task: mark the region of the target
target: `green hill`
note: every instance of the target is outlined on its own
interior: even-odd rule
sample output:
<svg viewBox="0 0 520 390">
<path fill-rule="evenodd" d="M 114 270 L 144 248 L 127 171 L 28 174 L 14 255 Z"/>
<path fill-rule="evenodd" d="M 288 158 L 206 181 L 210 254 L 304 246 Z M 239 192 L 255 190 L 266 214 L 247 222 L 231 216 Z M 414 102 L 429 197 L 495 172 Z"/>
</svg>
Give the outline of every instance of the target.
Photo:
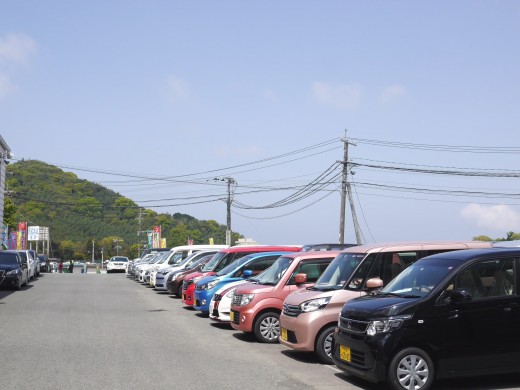
<svg viewBox="0 0 520 390">
<path fill-rule="evenodd" d="M 218 224 L 215 220 L 201 221 L 189 215 L 177 213 L 172 215 L 140 208 L 135 202 L 107 188 L 89 181 L 80 179 L 74 174 L 37 160 L 26 160 L 8 165 L 6 177 L 6 202 L 12 201 L 16 209 L 10 220 L 16 223 L 27 221 L 30 226 L 48 226 L 52 242 L 51 254 L 57 257 L 66 258 L 87 259 L 91 258 L 92 241 L 95 240 L 95 259 L 101 258 L 101 247 L 105 258 L 116 253 L 114 240 L 119 240 L 120 249 L 119 253 L 133 258 L 137 256 L 138 240 L 138 231 L 152 230 L 154 226 L 161 226 L 163 238 L 166 238 L 167 247 L 186 244 L 189 238 L 196 244 L 208 243 L 211 237 L 216 245 L 225 243 L 226 226 Z M 234 233 L 233 241 L 239 238 L 240 234 Z M 144 232 L 140 238 L 146 238 Z M 144 240 L 139 246 L 143 246 Z"/>
</svg>

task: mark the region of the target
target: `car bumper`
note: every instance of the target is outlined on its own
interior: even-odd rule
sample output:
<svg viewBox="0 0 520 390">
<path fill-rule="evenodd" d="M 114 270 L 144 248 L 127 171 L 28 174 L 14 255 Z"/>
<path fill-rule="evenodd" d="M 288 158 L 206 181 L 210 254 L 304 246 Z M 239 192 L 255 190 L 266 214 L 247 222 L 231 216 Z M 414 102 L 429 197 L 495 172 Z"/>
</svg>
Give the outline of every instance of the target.
<svg viewBox="0 0 520 390">
<path fill-rule="evenodd" d="M 155 281 L 155 289 L 164 291 L 167 290 L 166 285 L 166 280 L 165 276 L 167 275 L 159 274 L 159 272 L 156 276 Z"/>
<path fill-rule="evenodd" d="M 230 313 L 231 299 L 224 296 L 221 300 L 217 301 L 211 300 L 209 310 L 209 314 L 210 318 L 216 321 L 223 322 L 230 322 Z"/>
<path fill-rule="evenodd" d="M 183 295 L 182 299 L 183 303 L 184 303 L 189 306 L 193 306 L 195 302 L 194 299 L 195 284 L 191 284 L 186 290 L 183 290 Z"/>
<path fill-rule="evenodd" d="M 332 348 L 332 360 L 337 367 L 350 374 L 374 383 L 384 381 L 386 377 L 387 366 L 386 362 L 382 357 L 388 352 L 384 348 L 386 337 L 372 338 L 368 343 L 366 336 L 361 338 L 360 340 L 356 340 L 336 328 L 334 335 L 334 340 Z M 340 351 L 346 348 L 349 348 L 350 361 L 348 361 Z"/>
<path fill-rule="evenodd" d="M 194 302 L 193 306 L 195 309 L 203 312 L 208 313 L 210 309 L 209 308 L 210 302 L 215 292 L 213 288 L 212 290 L 195 290 L 194 294 L 195 304 Z"/>
<path fill-rule="evenodd" d="M 0 287 L 15 287 L 19 285 L 19 282 L 21 285 L 22 280 L 22 276 L 20 275 L 0 275 Z"/>
<path fill-rule="evenodd" d="M 238 306 L 231 306 L 230 313 L 230 323 L 233 328 L 247 333 L 252 332 L 253 324 L 254 317 L 256 312 L 253 308 L 245 308 Z"/>
<path fill-rule="evenodd" d="M 338 313 L 332 316 L 326 316 L 322 310 L 312 312 L 302 313 L 295 317 L 282 314 L 280 316 L 280 343 L 292 349 L 300 351 L 314 351 L 316 338 L 319 332 L 324 327 L 328 325 L 337 323 Z M 283 329 L 287 332 L 281 330 Z M 281 337 L 286 335 L 286 337 Z"/>
</svg>

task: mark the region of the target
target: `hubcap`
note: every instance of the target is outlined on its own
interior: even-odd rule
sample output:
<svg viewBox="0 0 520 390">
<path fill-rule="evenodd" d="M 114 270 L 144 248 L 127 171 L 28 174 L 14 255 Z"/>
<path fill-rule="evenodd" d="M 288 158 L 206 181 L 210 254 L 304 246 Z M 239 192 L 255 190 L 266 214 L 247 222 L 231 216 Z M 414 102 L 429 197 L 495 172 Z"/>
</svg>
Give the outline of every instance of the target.
<svg viewBox="0 0 520 390">
<path fill-rule="evenodd" d="M 399 382 L 404 389 L 411 390 L 419 390 L 426 384 L 429 376 L 429 371 L 427 363 L 419 356 L 415 355 L 410 355 L 403 358 L 399 363 L 397 370 L 397 377 Z"/>
<path fill-rule="evenodd" d="M 333 332 L 331 332 L 325 339 L 323 349 L 324 347 L 324 352 L 325 352 L 327 356 L 331 357 L 332 353 L 332 346 Z"/>
<path fill-rule="evenodd" d="M 279 337 L 279 321 L 277 318 L 273 317 L 267 317 L 261 322 L 260 327 L 260 332 L 263 338 L 267 340 L 272 340 Z"/>
</svg>

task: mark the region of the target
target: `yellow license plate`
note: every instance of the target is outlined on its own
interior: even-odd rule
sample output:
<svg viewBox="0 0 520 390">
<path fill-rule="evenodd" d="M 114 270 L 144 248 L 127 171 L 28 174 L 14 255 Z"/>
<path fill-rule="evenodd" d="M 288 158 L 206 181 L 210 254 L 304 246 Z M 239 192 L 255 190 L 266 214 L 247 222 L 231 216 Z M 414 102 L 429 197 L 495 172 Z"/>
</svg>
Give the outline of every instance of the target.
<svg viewBox="0 0 520 390">
<path fill-rule="evenodd" d="M 182 294 L 182 300 L 186 301 L 186 294 Z"/>
<path fill-rule="evenodd" d="M 230 321 L 233 322 L 234 320 L 234 312 L 232 311 L 230 311 Z"/>
<path fill-rule="evenodd" d="M 281 336 L 282 340 L 287 341 L 288 339 L 288 334 L 287 329 L 283 328 L 281 328 Z"/>
<path fill-rule="evenodd" d="M 342 345 L 340 345 L 340 359 L 350 363 L 351 361 L 351 349 Z"/>
</svg>

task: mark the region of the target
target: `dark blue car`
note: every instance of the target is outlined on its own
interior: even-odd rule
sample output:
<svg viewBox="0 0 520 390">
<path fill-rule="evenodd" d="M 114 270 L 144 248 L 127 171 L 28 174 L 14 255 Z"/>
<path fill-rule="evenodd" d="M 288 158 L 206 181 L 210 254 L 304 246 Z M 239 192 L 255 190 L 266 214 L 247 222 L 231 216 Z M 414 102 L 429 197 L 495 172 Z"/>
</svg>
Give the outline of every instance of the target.
<svg viewBox="0 0 520 390">
<path fill-rule="evenodd" d="M 16 289 L 20 289 L 22 285 L 27 285 L 29 280 L 28 271 L 28 265 L 26 261 L 23 261 L 17 250 L 7 250 L 5 251 L 0 251 L 0 287 L 6 287 Z"/>
</svg>

